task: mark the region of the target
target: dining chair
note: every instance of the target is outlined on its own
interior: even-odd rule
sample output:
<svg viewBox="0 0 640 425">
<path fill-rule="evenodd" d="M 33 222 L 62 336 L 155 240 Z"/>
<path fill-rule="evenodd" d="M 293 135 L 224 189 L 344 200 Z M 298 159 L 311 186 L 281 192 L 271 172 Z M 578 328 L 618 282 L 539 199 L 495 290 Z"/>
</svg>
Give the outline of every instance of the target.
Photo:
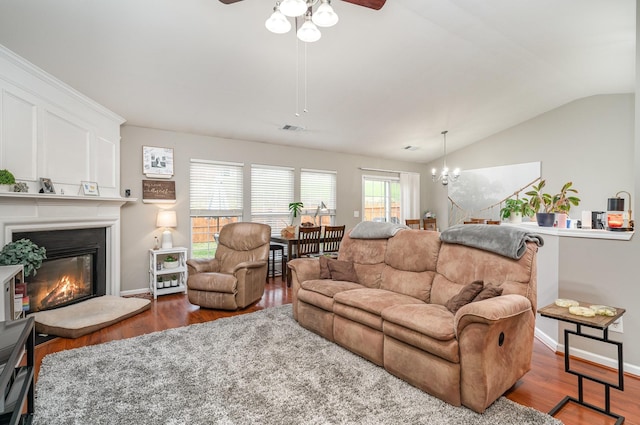
<svg viewBox="0 0 640 425">
<path fill-rule="evenodd" d="M 299 227 L 299 231 L 297 247 L 297 257 L 310 256 L 314 254 L 320 254 L 320 240 L 321 228 L 320 226 L 308 227 L 303 227 Z"/>
<path fill-rule="evenodd" d="M 405 224 L 409 227 L 413 229 L 420 229 L 421 227 L 420 219 L 406 219 L 405 222 Z"/>
<path fill-rule="evenodd" d="M 423 229 L 426 230 L 433 231 L 437 231 L 437 227 L 436 218 L 424 218 L 423 221 Z"/>
<path fill-rule="evenodd" d="M 345 230 L 345 225 L 340 226 L 325 226 L 324 230 L 323 245 L 323 254 L 332 253 L 337 257 L 337 253 L 339 250 L 340 244 L 343 238 Z"/>
<path fill-rule="evenodd" d="M 497 220 L 488 220 L 487 219 L 486 224 L 493 225 L 500 225 L 501 223 L 501 221 Z"/>
</svg>

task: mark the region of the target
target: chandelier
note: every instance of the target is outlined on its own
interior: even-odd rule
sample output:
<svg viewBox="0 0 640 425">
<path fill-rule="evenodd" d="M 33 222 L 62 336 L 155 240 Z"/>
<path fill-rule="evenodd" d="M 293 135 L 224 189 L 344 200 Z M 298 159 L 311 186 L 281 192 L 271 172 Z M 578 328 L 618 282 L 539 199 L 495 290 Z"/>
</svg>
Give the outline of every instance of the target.
<svg viewBox="0 0 640 425">
<path fill-rule="evenodd" d="M 449 170 L 446 164 L 446 135 L 448 132 L 447 130 L 440 132 L 443 136 L 444 140 L 444 147 L 443 168 L 438 176 L 437 171 L 434 167 L 432 170 L 432 180 L 434 183 L 440 181 L 444 187 L 450 182 L 455 182 L 458 178 L 460 174 L 460 169 L 458 168 L 454 169 L 452 175 L 449 174 Z"/>
<path fill-rule="evenodd" d="M 301 41 L 308 42 L 315 42 L 321 38 L 321 33 L 318 27 L 330 27 L 334 25 L 338 22 L 338 16 L 331 6 L 331 0 L 284 0 L 277 1 L 270 17 L 266 20 L 265 25 L 268 30 L 277 34 L 281 34 L 289 32 L 291 28 L 291 24 L 286 17 L 292 17 L 296 19 L 296 23 L 298 17 L 304 17 L 304 22 L 297 30 L 297 36 Z M 320 3 L 314 13 L 313 8 L 319 1 Z"/>
</svg>

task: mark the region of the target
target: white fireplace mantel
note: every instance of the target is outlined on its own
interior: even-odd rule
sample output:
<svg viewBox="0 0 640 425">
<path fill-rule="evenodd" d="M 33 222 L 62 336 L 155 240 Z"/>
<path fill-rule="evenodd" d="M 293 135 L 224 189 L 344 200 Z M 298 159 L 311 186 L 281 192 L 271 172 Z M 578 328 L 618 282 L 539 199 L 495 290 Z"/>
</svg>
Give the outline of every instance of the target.
<svg viewBox="0 0 640 425">
<path fill-rule="evenodd" d="M 38 231 L 106 227 L 107 245 L 107 289 L 107 294 L 119 296 L 120 289 L 120 208 L 128 202 L 136 202 L 136 198 L 74 196 L 32 193 L 0 193 L 0 247 L 12 240 L 13 233 L 28 231 Z"/>
</svg>

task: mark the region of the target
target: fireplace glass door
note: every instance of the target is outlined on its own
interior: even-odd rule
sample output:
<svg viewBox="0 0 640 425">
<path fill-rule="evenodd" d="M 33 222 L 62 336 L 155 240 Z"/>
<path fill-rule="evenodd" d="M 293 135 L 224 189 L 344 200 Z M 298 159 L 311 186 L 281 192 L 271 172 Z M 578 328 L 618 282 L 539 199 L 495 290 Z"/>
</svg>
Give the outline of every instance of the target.
<svg viewBox="0 0 640 425">
<path fill-rule="evenodd" d="M 37 276 L 29 278 L 28 289 L 30 311 L 34 312 L 64 306 L 92 296 L 92 282 L 94 266 L 93 254 L 89 253 L 65 258 L 54 259 L 43 262 L 42 267 L 38 269 Z"/>
</svg>

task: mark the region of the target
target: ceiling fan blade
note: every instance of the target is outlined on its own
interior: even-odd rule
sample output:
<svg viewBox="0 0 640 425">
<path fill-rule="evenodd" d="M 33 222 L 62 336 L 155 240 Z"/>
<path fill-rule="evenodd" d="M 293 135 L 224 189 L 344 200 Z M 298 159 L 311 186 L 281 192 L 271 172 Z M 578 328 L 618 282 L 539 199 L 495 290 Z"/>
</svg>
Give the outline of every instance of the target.
<svg viewBox="0 0 640 425">
<path fill-rule="evenodd" d="M 232 4 L 240 1 L 242 0 L 219 0 L 221 3 L 226 4 Z"/>
<path fill-rule="evenodd" d="M 387 0 L 343 0 L 343 1 L 362 6 L 377 10 L 380 10 L 384 5 L 386 1 Z"/>
</svg>

